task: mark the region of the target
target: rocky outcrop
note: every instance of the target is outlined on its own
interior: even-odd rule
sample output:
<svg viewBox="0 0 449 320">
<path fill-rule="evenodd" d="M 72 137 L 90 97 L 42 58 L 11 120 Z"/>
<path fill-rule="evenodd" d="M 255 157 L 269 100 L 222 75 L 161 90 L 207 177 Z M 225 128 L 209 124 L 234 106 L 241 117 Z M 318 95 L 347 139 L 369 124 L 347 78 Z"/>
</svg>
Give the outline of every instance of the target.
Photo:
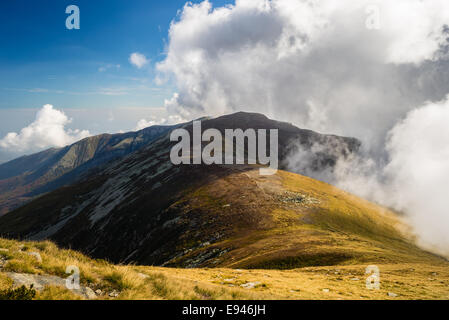
<svg viewBox="0 0 449 320">
<path fill-rule="evenodd" d="M 44 289 L 45 287 L 50 286 L 66 287 L 66 279 L 61 278 L 56 276 L 46 275 L 40 275 L 19 273 L 7 272 L 6 271 L 6 275 L 13 280 L 13 287 L 18 288 L 16 287 L 24 286 L 28 287 L 32 286 L 34 290 L 40 291 Z M 72 292 L 86 299 L 94 299 L 97 297 L 95 293 L 90 287 L 80 286 L 79 289 L 71 289 Z"/>
</svg>

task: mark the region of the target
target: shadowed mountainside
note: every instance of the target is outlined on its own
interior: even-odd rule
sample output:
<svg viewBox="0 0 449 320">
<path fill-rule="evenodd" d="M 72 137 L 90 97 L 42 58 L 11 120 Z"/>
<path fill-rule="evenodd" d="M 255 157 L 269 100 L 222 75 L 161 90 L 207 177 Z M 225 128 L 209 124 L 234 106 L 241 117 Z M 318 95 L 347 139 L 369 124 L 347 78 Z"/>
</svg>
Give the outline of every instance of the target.
<svg viewBox="0 0 449 320">
<path fill-rule="evenodd" d="M 34 197 L 75 181 L 94 168 L 131 153 L 150 143 L 175 126 L 153 126 L 137 132 L 132 132 L 121 134 L 104 134 L 87 138 L 66 147 L 49 149 L 32 155 L 22 157 L 0 165 L 0 215 L 20 206 Z"/>
</svg>

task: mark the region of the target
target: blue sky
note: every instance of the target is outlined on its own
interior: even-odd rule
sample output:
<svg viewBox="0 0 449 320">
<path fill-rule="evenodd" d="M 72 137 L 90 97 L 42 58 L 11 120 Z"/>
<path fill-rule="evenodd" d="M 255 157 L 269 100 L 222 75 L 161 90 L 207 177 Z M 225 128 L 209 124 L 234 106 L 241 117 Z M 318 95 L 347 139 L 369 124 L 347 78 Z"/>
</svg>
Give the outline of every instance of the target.
<svg viewBox="0 0 449 320">
<path fill-rule="evenodd" d="M 111 133 L 135 130 L 139 119 L 151 119 L 164 113 L 164 100 L 172 97 L 177 88 L 171 83 L 155 85 L 155 64 L 163 60 L 170 24 L 186 4 L 185 0 L 158 1 L 140 0 L 127 1 L 123 0 L 2 0 L 0 4 L 0 143 L 9 132 L 19 132 L 36 121 L 37 113 L 45 104 L 50 104 L 67 115 L 69 121 L 64 123 L 66 130 L 76 129 L 87 130 L 92 134 Z M 80 8 L 80 30 L 70 30 L 66 29 L 66 7 L 74 4 Z M 0 147 L 0 163 L 24 154 L 13 147 Z M 143 54 L 149 61 L 144 67 L 138 68 L 129 62 L 130 55 L 135 52 Z M 215 0 L 210 2 L 215 6 L 222 6 L 233 1 Z M 31 149 L 25 153 L 32 153 L 36 149 Z M 197 0 L 192 3 L 202 2 Z"/>
<path fill-rule="evenodd" d="M 176 17 L 177 11 L 183 7 L 186 1 L 158 1 L 138 0 L 132 1 L 92 0 L 41 0 L 37 1 L 21 0 L 0 1 L 0 18 L 2 22 L 0 30 L 1 49 L 0 54 L 0 109 L 21 108 L 39 108 L 48 103 L 60 108 L 76 108 L 159 107 L 163 105 L 164 99 L 169 98 L 176 89 L 169 84 L 159 87 L 154 83 L 154 64 L 163 59 L 170 23 Z M 74 4 L 80 8 L 81 24 L 80 30 L 69 30 L 65 28 L 66 6 Z M 152 62 L 140 69 L 131 65 L 128 60 L 131 52 L 141 52 Z M 222 6 L 225 1 L 213 1 L 214 5 Z"/>
</svg>

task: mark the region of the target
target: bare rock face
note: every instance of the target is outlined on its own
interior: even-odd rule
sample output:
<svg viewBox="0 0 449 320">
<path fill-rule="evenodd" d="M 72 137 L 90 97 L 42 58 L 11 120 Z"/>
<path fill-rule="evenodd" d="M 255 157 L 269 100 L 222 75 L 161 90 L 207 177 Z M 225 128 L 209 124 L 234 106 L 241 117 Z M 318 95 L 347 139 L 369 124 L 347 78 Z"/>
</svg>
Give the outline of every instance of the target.
<svg viewBox="0 0 449 320">
<path fill-rule="evenodd" d="M 19 287 L 23 285 L 27 287 L 33 286 L 33 288 L 39 291 L 43 290 L 47 286 L 53 286 L 66 287 L 66 279 L 61 278 L 56 276 L 44 275 L 25 274 L 19 273 L 7 272 L 6 275 L 13 280 L 13 287 Z M 86 299 L 95 299 L 96 295 L 93 290 L 88 287 L 80 286 L 80 289 L 73 289 L 72 292 Z"/>
</svg>

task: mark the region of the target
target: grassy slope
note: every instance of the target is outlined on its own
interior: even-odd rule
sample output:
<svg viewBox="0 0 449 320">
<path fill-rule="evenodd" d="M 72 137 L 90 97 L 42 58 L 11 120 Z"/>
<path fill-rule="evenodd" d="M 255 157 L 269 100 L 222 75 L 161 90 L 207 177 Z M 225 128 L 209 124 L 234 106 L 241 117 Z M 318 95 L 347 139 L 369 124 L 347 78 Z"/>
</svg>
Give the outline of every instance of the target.
<svg viewBox="0 0 449 320">
<path fill-rule="evenodd" d="M 65 268 L 69 265 L 79 266 L 81 273 L 81 282 L 95 290 L 100 289 L 106 292 L 117 290 L 121 293 L 116 299 L 444 299 L 449 297 L 449 268 L 445 265 L 435 265 L 410 263 L 380 264 L 381 290 L 366 290 L 365 285 L 365 265 L 358 265 L 331 267 L 312 267 L 290 270 L 246 270 L 221 268 L 189 269 L 113 265 L 101 260 L 93 260 L 74 251 L 58 249 L 52 242 L 22 242 L 0 239 L 0 247 L 9 251 L 0 251 L 0 256 L 7 258 L 7 263 L 0 273 L 0 290 L 8 288 L 12 285 L 11 280 L 6 276 L 5 271 L 41 274 L 50 274 L 66 277 Z M 38 294 L 37 299 L 80 299 L 68 290 L 60 287 L 50 287 Z M 40 252 L 43 261 L 40 265 L 33 257 L 26 254 L 27 251 Z M 244 289 L 239 286 L 249 282 L 261 282 L 254 289 Z M 389 297 L 388 292 L 394 292 L 399 297 Z M 113 299 L 106 295 L 97 299 Z M 149 276 L 144 279 L 143 274 Z M 25 249 L 19 249 L 24 245 Z"/>
<path fill-rule="evenodd" d="M 93 260 L 75 251 L 59 249 L 50 242 L 20 242 L 9 240 L 0 240 L 0 248 L 9 249 L 0 253 L 7 261 L 0 273 L 0 290 L 12 286 L 4 271 L 56 275 L 66 278 L 65 269 L 69 264 L 79 266 L 83 284 L 107 292 L 114 290 L 120 291 L 119 299 L 391 299 L 441 299 L 449 297 L 449 265 L 445 259 L 422 250 L 413 244 L 413 239 L 399 231 L 406 228 L 392 212 L 316 180 L 281 171 L 275 176 L 265 177 L 259 176 L 257 170 L 245 170 L 226 176 L 200 188 L 187 192 L 180 205 L 193 209 L 198 208 L 202 221 L 211 221 L 211 226 L 200 231 L 205 233 L 218 230 L 230 236 L 202 248 L 205 252 L 218 248 L 230 250 L 216 259 L 206 261 L 206 268 L 195 269 L 168 268 L 127 265 L 113 265 L 102 260 Z M 379 267 L 381 274 L 381 290 L 367 290 L 365 286 L 365 267 L 373 264 Z M 66 289 L 49 288 L 37 296 L 44 299 L 64 299 L 77 298 Z M 42 265 L 19 248 L 22 244 L 29 251 L 39 252 L 43 260 Z M 181 264 L 192 257 L 187 254 L 173 261 L 173 265 Z M 245 289 L 239 286 L 248 282 L 260 282 L 254 289 Z M 180 243 L 180 249 L 188 249 L 190 243 Z M 399 297 L 389 297 L 388 292 L 394 292 Z M 98 298 L 110 299 L 107 295 Z"/>
<path fill-rule="evenodd" d="M 228 228 L 227 235 L 224 240 L 205 247 L 204 253 L 215 248 L 229 251 L 216 260 L 212 260 L 204 266 L 254 269 L 290 269 L 310 266 L 403 263 L 427 263 L 435 265 L 446 264 L 445 260 L 416 246 L 412 237 L 402 231 L 408 229 L 393 212 L 352 195 L 330 185 L 296 174 L 280 171 L 277 175 L 265 177 L 259 175 L 257 169 L 229 175 L 196 190 L 188 196 L 188 207 L 206 212 L 202 219 L 206 221 L 217 220 L 212 227 L 201 231 L 205 233 Z M 187 260 L 192 257 L 187 254 L 175 260 L 172 266 L 182 265 Z M 191 255 L 199 255 L 197 250 Z"/>
</svg>

